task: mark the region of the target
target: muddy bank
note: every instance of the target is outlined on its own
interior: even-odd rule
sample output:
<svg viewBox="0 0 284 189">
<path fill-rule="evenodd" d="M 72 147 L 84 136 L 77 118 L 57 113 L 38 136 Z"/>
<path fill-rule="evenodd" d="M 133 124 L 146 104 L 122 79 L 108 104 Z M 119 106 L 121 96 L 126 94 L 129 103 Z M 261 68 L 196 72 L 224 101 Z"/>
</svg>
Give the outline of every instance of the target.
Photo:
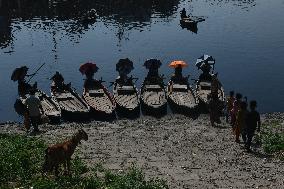
<svg viewBox="0 0 284 189">
<path fill-rule="evenodd" d="M 43 131 L 37 137 L 44 138 L 48 144 L 63 140 L 65 138 L 70 136 L 75 132 L 77 128 L 83 127 L 89 136 L 89 140 L 81 144 L 76 152 L 86 163 L 93 164 L 100 162 L 106 167 L 115 170 L 120 170 L 125 169 L 133 164 L 142 169 L 145 173 L 147 177 L 158 177 L 166 180 L 171 188 L 284 188 L 284 163 L 272 156 L 268 156 L 259 148 L 254 148 L 252 153 L 247 153 L 243 147 L 243 144 L 238 144 L 234 142 L 234 137 L 230 126 L 223 121 L 218 127 L 211 127 L 209 123 L 209 116 L 203 115 L 194 120 L 184 116 L 176 115 L 169 115 L 160 119 L 148 117 L 142 117 L 136 120 L 119 120 L 111 123 L 105 122 L 94 122 L 83 124 L 70 123 L 59 125 L 44 125 L 39 128 Z M 25 133 L 20 124 L 1 124 L 0 129 L 0 133 Z M 262 115 L 262 122 L 269 122 L 275 120 L 282 123 L 283 128 L 284 118 L 284 114 L 280 113 Z"/>
</svg>

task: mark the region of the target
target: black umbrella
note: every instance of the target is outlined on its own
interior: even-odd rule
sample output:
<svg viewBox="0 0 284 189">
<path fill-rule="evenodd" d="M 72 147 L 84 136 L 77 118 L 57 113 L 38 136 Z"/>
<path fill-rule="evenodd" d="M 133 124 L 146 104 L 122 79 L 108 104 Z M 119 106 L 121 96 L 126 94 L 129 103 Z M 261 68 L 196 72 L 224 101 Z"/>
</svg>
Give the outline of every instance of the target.
<svg viewBox="0 0 284 189">
<path fill-rule="evenodd" d="M 145 61 L 144 65 L 147 69 L 154 68 L 159 68 L 162 64 L 160 60 L 156 59 L 149 59 Z"/>
<path fill-rule="evenodd" d="M 19 80 L 20 76 L 22 76 L 24 73 L 26 76 L 28 69 L 28 67 L 24 66 L 23 66 L 19 68 L 16 68 L 13 72 L 11 76 L 11 80 L 15 81 L 14 82 L 18 80 Z"/>
<path fill-rule="evenodd" d="M 116 65 L 116 71 L 121 71 L 122 69 L 127 71 L 127 75 L 128 74 L 134 69 L 133 63 L 130 59 L 126 58 L 127 59 L 120 59 L 118 63 Z"/>
</svg>

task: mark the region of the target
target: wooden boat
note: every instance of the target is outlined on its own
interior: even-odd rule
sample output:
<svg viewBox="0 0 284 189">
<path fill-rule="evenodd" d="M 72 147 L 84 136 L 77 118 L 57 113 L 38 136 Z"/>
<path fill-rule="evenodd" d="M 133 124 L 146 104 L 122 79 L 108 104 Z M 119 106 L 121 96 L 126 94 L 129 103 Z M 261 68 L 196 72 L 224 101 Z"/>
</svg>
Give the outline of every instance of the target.
<svg viewBox="0 0 284 189">
<path fill-rule="evenodd" d="M 70 87 L 72 86 L 67 86 L 65 85 L 64 89 L 61 89 L 54 87 L 54 82 L 52 85 L 51 95 L 57 102 L 62 112 L 62 117 L 67 120 L 75 121 L 84 120 L 88 118 L 90 109 L 86 102 Z"/>
<path fill-rule="evenodd" d="M 59 106 L 57 102 L 51 97 L 47 95 L 42 91 L 37 89 L 35 96 L 36 96 L 40 99 L 41 103 L 41 107 L 42 117 L 48 118 L 48 122 L 51 123 L 59 123 L 61 118 L 61 111 Z M 16 112 L 23 116 L 25 109 L 24 101 L 28 96 L 27 94 L 25 97 L 21 97 L 16 101 L 15 106 Z"/>
<path fill-rule="evenodd" d="M 182 84 L 174 83 L 174 82 L 170 80 L 168 84 L 168 101 L 171 108 L 173 112 L 175 112 L 185 114 L 192 114 L 197 112 L 198 103 L 198 99 L 195 94 L 195 93 L 189 84 Z"/>
<path fill-rule="evenodd" d="M 181 20 L 180 21 L 180 25 L 182 28 L 182 29 L 186 28 L 186 29 L 191 31 L 192 32 L 197 34 L 198 29 L 197 24 L 196 22 L 189 22 Z"/>
<path fill-rule="evenodd" d="M 93 115 L 97 115 L 98 118 L 102 116 L 104 117 L 107 116 L 107 117 L 111 116 L 115 116 L 115 111 L 116 105 L 114 100 L 112 96 L 109 92 L 102 84 L 100 81 L 94 80 L 93 84 L 94 85 L 88 88 L 87 88 L 83 94 L 83 98 L 86 102 L 91 108 L 91 112 L 95 114 Z"/>
<path fill-rule="evenodd" d="M 140 100 L 141 98 L 141 105 L 142 111 L 145 115 L 146 114 L 154 116 L 160 116 L 166 114 L 167 110 L 167 100 L 165 88 L 161 85 L 156 83 L 152 83 L 151 81 L 146 78 L 145 79 L 141 88 L 141 95 Z"/>
<path fill-rule="evenodd" d="M 117 112 L 120 117 L 135 117 L 139 116 L 140 112 L 140 107 L 139 94 L 137 89 L 135 85 L 131 79 L 130 83 L 127 83 L 115 82 L 113 86 L 113 93 L 114 97 L 117 107 Z M 118 81 L 119 77 L 118 79 L 115 81 Z"/>
<path fill-rule="evenodd" d="M 193 16 L 189 16 L 185 18 L 181 18 L 180 23 L 182 23 L 188 25 L 197 24 L 199 22 L 205 21 L 205 18 L 203 17 Z"/>
<path fill-rule="evenodd" d="M 209 98 L 208 98 L 211 93 L 211 83 L 213 82 L 204 80 L 200 80 L 196 82 L 196 93 L 199 99 L 199 104 L 203 109 L 205 108 L 207 110 L 209 103 Z M 218 95 L 219 99 L 221 102 L 225 102 L 225 99 L 224 90 L 222 86 L 218 91 Z"/>
</svg>

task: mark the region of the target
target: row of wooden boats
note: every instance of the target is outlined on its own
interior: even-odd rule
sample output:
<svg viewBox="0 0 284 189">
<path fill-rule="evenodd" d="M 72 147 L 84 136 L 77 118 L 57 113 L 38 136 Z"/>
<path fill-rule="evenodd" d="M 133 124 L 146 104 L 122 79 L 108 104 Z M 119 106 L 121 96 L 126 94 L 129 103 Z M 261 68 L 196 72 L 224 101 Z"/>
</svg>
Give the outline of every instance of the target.
<svg viewBox="0 0 284 189">
<path fill-rule="evenodd" d="M 175 83 L 170 80 L 167 86 L 162 85 L 145 78 L 140 91 L 136 87 L 134 82 L 132 82 L 125 84 L 114 82 L 113 87 L 113 94 L 110 93 L 100 80 L 95 80 L 94 85 L 88 88 L 84 94 L 80 95 L 70 86 L 63 89 L 51 89 L 51 97 L 46 94 L 42 91 L 37 89 L 36 96 L 41 100 L 42 108 L 42 114 L 46 117 L 48 117 L 50 122 L 54 123 L 58 122 L 62 119 L 72 121 L 81 121 L 93 117 L 99 119 L 112 119 L 116 117 L 123 117 L 134 118 L 140 116 L 140 104 L 143 115 L 161 116 L 167 113 L 167 103 L 174 113 L 178 113 L 190 115 L 194 114 L 198 114 L 200 110 L 206 108 L 208 104 L 208 96 L 211 91 L 211 81 L 197 81 L 195 89 L 192 88 L 188 83 L 186 84 Z M 224 91 L 222 87 L 219 91 L 219 99 L 224 102 Z M 21 97 L 20 99 L 21 103 L 27 97 Z"/>
<path fill-rule="evenodd" d="M 203 72 L 195 84 L 195 89 L 190 85 L 187 77 L 182 77 L 182 68 L 187 66 L 186 62 L 178 60 L 170 62 L 169 67 L 175 68 L 175 72 L 166 86 L 164 85 L 163 78 L 159 73 L 158 70 L 161 65 L 160 61 L 156 59 L 149 59 L 145 61 L 144 65 L 149 71 L 143 82 L 140 90 L 138 90 L 135 84 L 138 79 L 127 76 L 134 68 L 133 62 L 128 59 L 120 59 L 116 66 L 119 76 L 112 84 L 112 93 L 103 85 L 103 81 L 94 79 L 94 74 L 99 69 L 95 63 L 89 62 L 81 65 L 79 70 L 86 78 L 83 89 L 83 94 L 80 96 L 70 84 L 65 84 L 63 76 L 58 72 L 51 78 L 52 82 L 51 87 L 51 98 L 40 90 L 36 88 L 36 95 L 41 101 L 42 106 L 41 110 L 43 116 L 49 118 L 50 122 L 58 122 L 62 119 L 67 120 L 85 120 L 91 117 L 98 119 L 114 119 L 116 116 L 121 117 L 134 118 L 139 116 L 141 111 L 144 115 L 161 116 L 166 114 L 169 106 L 174 113 L 179 113 L 189 115 L 195 115 L 204 110 L 208 110 L 210 92 L 214 90 L 214 99 L 216 100 L 217 93 L 216 88 L 218 91 L 218 98 L 221 103 L 225 101 L 223 88 L 217 78 L 217 74 L 210 73 L 211 69 L 214 68 L 215 60 L 212 56 L 204 55 L 197 59 L 196 66 Z M 11 78 L 13 81 L 20 80 L 23 85 L 23 78 L 26 74 L 27 69 L 24 67 L 16 69 Z M 16 112 L 25 112 L 24 101 L 28 96 L 27 92 L 22 95 L 18 101 L 22 110 Z M 26 85 L 30 88 L 32 86 Z"/>
</svg>

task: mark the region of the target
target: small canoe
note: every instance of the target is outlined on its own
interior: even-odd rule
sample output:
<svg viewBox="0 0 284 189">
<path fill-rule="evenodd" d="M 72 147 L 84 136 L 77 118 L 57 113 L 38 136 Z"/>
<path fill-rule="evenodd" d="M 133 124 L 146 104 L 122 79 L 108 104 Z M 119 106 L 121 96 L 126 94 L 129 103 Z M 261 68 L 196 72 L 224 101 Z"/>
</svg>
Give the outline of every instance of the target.
<svg viewBox="0 0 284 189">
<path fill-rule="evenodd" d="M 62 112 L 62 117 L 67 120 L 76 121 L 87 119 L 89 114 L 90 109 L 86 102 L 69 86 L 70 87 L 65 87 L 65 89 L 60 90 L 57 88 L 53 87 L 51 91 L 51 94 L 53 98 L 57 101 Z"/>
<path fill-rule="evenodd" d="M 191 87 L 189 86 L 191 85 L 184 84 L 180 84 L 172 82 L 174 81 L 169 81 L 168 86 L 168 100 L 170 107 L 175 114 L 175 112 L 180 113 L 188 115 L 186 114 L 191 114 L 196 113 L 198 105 L 198 99 L 195 94 L 195 93 Z"/>
<path fill-rule="evenodd" d="M 113 86 L 113 93 L 114 97 L 117 107 L 117 112 L 120 117 L 130 117 L 139 116 L 140 112 L 140 107 L 139 94 L 137 89 L 135 85 L 134 85 L 131 80 L 131 83 L 127 83 L 123 84 L 121 83 L 115 82 Z"/>
<path fill-rule="evenodd" d="M 166 92 L 164 87 L 160 85 L 155 83 L 151 83 L 147 80 L 145 79 L 142 85 L 141 90 L 141 95 L 140 100 L 141 98 L 141 104 L 142 112 L 145 114 L 155 116 L 160 116 L 166 114 L 167 110 L 167 101 Z"/>
<path fill-rule="evenodd" d="M 201 80 L 203 81 L 197 81 L 196 86 L 196 93 L 199 99 L 199 103 L 201 107 L 207 108 L 209 104 L 209 98 L 208 98 L 211 93 L 211 81 L 207 81 Z M 221 102 L 225 102 L 225 99 L 224 90 L 222 86 L 218 91 L 218 95 L 219 99 Z"/>
<path fill-rule="evenodd" d="M 42 91 L 37 89 L 35 96 L 36 96 L 40 99 L 41 103 L 41 107 L 42 117 L 47 117 L 49 123 L 59 123 L 61 118 L 61 111 L 59 106 L 57 102 L 51 97 L 46 94 Z M 27 97 L 28 99 L 28 93 L 25 97 L 21 97 L 16 101 L 15 106 L 16 112 L 21 115 L 24 115 L 25 107 L 24 102 Z"/>
<path fill-rule="evenodd" d="M 181 18 L 180 22 L 186 24 L 198 24 L 196 23 L 201 22 L 205 21 L 205 18 L 204 17 L 196 16 L 189 16 L 186 18 Z"/>
<path fill-rule="evenodd" d="M 102 83 L 94 79 L 93 85 L 86 89 L 83 95 L 83 98 L 86 102 L 91 108 L 91 112 L 95 115 L 99 116 L 114 116 L 116 107 L 115 102 L 112 96 L 108 90 L 101 84 Z"/>
</svg>

